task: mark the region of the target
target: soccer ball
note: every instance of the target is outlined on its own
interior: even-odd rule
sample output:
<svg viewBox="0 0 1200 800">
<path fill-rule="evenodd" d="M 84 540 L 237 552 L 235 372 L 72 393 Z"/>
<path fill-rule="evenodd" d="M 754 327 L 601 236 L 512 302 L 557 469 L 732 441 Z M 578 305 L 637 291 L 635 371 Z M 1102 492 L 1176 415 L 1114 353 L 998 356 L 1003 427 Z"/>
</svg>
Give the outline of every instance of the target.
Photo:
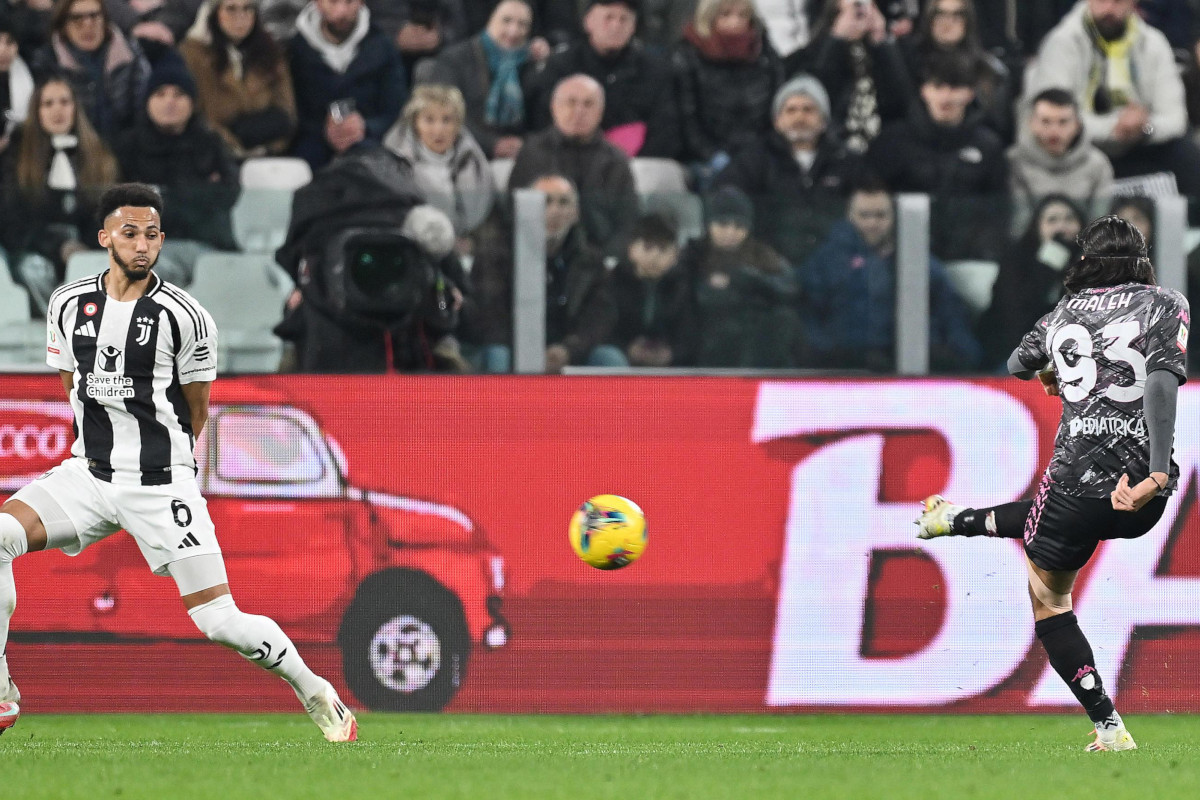
<svg viewBox="0 0 1200 800">
<path fill-rule="evenodd" d="M 570 542 L 577 556 L 585 563 L 597 569 L 614 570 L 627 566 L 641 556 L 647 544 L 647 528 L 644 514 L 637 504 L 626 498 L 614 495 L 598 495 L 585 502 L 573 515 L 569 527 Z"/>
</svg>

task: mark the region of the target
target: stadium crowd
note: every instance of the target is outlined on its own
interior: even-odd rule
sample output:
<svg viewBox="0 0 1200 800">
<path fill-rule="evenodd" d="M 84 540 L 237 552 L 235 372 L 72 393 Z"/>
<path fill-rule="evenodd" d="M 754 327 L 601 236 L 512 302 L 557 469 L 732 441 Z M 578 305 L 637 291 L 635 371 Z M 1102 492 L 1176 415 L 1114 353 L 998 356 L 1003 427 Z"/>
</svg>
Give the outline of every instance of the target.
<svg viewBox="0 0 1200 800">
<path fill-rule="evenodd" d="M 1061 272 L 1075 253 L 1074 236 L 1091 217 L 1111 211 L 1132 220 L 1153 240 L 1154 198 L 1177 193 L 1193 198 L 1191 225 L 1200 224 L 1200 0 L 379 0 L 0 0 L 0 284 L 23 287 L 33 315 L 40 315 L 77 254 L 96 249 L 95 201 L 118 179 L 152 183 L 164 191 L 166 241 L 157 272 L 187 288 L 207 255 L 245 250 L 233 220 L 249 162 L 288 156 L 308 165 L 279 261 L 297 288 L 261 315 L 297 352 L 283 367 L 308 371 L 510 371 L 513 358 L 514 233 L 512 191 L 530 186 L 545 192 L 547 371 L 570 366 L 893 369 L 896 274 L 896 192 L 930 194 L 930 356 L 935 371 L 996 371 L 1023 332 L 1062 297 Z M 382 207 L 438 209 L 402 223 L 410 249 L 338 239 L 344 229 L 401 229 Z M 360 293 L 393 299 L 365 311 L 330 284 L 334 274 L 358 276 Z M 401 304 L 395 273 L 424 256 L 427 280 Z M 956 276 L 988 264 L 984 298 L 964 296 Z M 1189 259 L 1189 295 L 1200 293 L 1200 248 Z M 355 175 L 373 176 L 370 200 L 356 199 Z M 321 271 L 320 259 L 347 261 L 346 269 Z"/>
</svg>

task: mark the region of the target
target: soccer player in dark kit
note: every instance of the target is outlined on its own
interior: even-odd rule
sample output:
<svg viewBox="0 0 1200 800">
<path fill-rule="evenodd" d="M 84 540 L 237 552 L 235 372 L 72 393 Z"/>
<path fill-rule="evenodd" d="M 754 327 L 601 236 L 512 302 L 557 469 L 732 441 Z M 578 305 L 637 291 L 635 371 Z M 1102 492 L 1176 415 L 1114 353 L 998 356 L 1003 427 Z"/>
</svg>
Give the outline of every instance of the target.
<svg viewBox="0 0 1200 800">
<path fill-rule="evenodd" d="M 1083 256 L 1064 271 L 1065 297 L 1026 334 L 1008 361 L 1009 372 L 1025 381 L 1040 376 L 1048 394 L 1061 396 L 1063 408 L 1052 457 L 1034 500 L 978 509 L 956 506 L 937 494 L 924 500 L 919 538 L 984 535 L 1023 539 L 1036 633 L 1054 668 L 1094 722 L 1095 738 L 1086 748 L 1093 752 L 1137 749 L 1096 670 L 1092 649 L 1073 612 L 1071 594 L 1077 575 L 1103 540 L 1136 538 L 1153 529 L 1179 481 L 1179 469 L 1171 457 L 1178 389 L 1186 379 L 1186 353 L 1190 315 L 1188 301 L 1178 292 L 1157 286 L 1144 237 L 1133 225 L 1113 215 L 1093 221 L 1078 237 Z"/>
</svg>

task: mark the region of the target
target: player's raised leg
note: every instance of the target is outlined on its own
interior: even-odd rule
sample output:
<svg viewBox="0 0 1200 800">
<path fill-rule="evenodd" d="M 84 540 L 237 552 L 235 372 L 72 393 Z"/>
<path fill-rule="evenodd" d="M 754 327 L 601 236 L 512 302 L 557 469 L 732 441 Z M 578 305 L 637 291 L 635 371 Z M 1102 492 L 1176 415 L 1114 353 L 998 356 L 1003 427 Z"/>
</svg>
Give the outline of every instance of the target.
<svg viewBox="0 0 1200 800">
<path fill-rule="evenodd" d="M 294 644 L 275 621 L 264 616 L 245 613 L 237 607 L 228 587 L 223 560 L 220 554 L 206 554 L 180 560 L 169 564 L 170 574 L 177 582 L 185 607 L 199 630 L 208 638 L 234 650 L 247 659 L 282 678 L 291 685 L 307 712 L 330 742 L 356 741 L 358 724 L 353 714 L 341 701 L 331 684 L 311 671 L 300 656 Z"/>
<path fill-rule="evenodd" d="M 1032 501 L 1019 501 L 986 508 L 971 508 L 953 504 L 941 495 L 931 495 L 922 502 L 922 513 L 915 522 L 919 529 L 918 538 L 929 539 L 947 536 L 983 536 L 1022 539 L 1026 519 L 1032 506 Z"/>
<path fill-rule="evenodd" d="M 1113 702 L 1106 692 L 1100 675 L 1096 669 L 1092 648 L 1080 628 L 1072 607 L 1072 590 L 1078 571 L 1051 571 L 1042 569 L 1027 558 L 1029 590 L 1034 612 L 1036 634 L 1047 654 L 1050 664 L 1078 700 L 1094 724 L 1096 738 L 1085 748 L 1090 751 L 1119 751 L 1136 749 L 1137 745 L 1127 730 Z"/>
</svg>

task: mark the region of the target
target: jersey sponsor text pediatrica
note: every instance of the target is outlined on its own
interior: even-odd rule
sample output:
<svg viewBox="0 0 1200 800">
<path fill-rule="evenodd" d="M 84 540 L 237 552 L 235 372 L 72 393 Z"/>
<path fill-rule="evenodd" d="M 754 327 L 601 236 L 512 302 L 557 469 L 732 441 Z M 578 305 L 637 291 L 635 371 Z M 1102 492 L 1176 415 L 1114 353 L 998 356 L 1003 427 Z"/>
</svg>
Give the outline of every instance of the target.
<svg viewBox="0 0 1200 800">
<path fill-rule="evenodd" d="M 1147 374 L 1164 368 L 1186 381 L 1186 352 L 1190 313 L 1187 300 L 1177 291 L 1138 283 L 1089 289 L 1068 295 L 1022 339 L 1017 356 L 1027 369 L 1040 369 L 1052 364 L 1057 374 L 1063 410 L 1048 473 L 1058 490 L 1073 496 L 1107 498 L 1124 473 L 1135 483 L 1149 475 L 1149 440 L 1143 412 L 1143 397 Z M 1163 494 L 1170 494 L 1177 486 L 1179 469 L 1172 459 L 1169 481 Z"/>
<path fill-rule="evenodd" d="M 61 286 L 50 298 L 47 316 L 47 364 L 56 369 L 75 373 L 70 400 L 75 416 L 76 438 L 70 453 L 86 459 L 93 475 L 109 482 L 139 485 L 158 485 L 195 477 L 194 439 L 189 410 L 181 386 L 194 382 L 211 382 L 216 378 L 217 332 L 211 316 L 186 292 L 151 273 L 148 292 L 136 300 L 118 301 L 106 295 L 104 273 Z"/>
</svg>

